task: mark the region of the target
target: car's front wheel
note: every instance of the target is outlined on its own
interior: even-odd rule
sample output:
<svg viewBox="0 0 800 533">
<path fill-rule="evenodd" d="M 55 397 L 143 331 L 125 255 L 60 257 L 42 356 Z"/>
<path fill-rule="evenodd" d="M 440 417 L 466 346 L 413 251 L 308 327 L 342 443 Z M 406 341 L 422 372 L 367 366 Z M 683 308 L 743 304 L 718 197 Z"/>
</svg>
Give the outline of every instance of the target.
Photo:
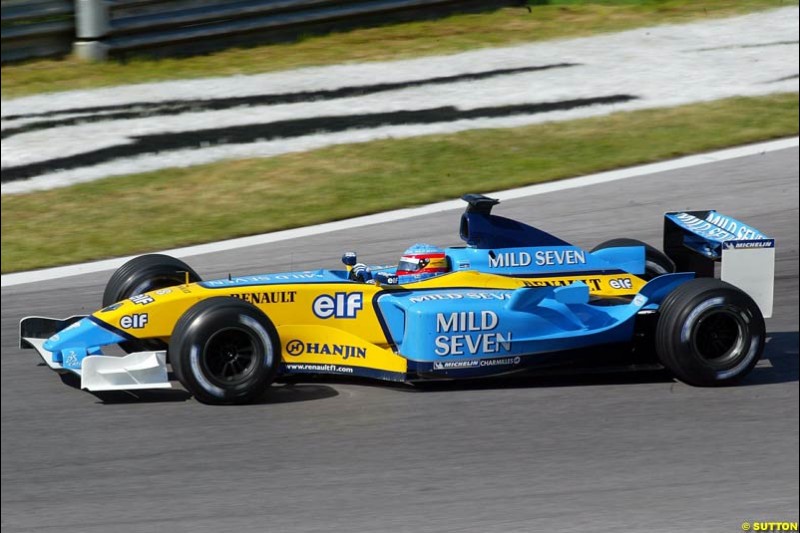
<svg viewBox="0 0 800 533">
<path fill-rule="evenodd" d="M 734 286 L 717 279 L 702 278 L 692 280 L 679 286 L 666 297 L 660 306 L 655 338 L 657 353 L 661 362 L 681 380 L 691 385 L 704 386 L 725 385 L 739 380 L 750 372 L 758 361 L 763 351 L 766 331 L 763 317 L 757 305 L 750 296 Z"/>
<path fill-rule="evenodd" d="M 280 362 L 280 347 L 274 326 L 264 313 L 250 303 L 232 297 L 214 297 L 200 302 L 189 309 L 177 322 L 170 341 L 169 356 L 176 376 L 185 388 L 201 402 L 211 404 L 235 404 L 250 403 L 258 399 L 275 378 Z"/>
<path fill-rule="evenodd" d="M 103 296 L 102 302 L 103 308 L 130 297 L 156 290 L 179 285 L 185 283 L 187 277 L 190 282 L 196 282 L 201 280 L 200 276 L 184 262 L 176 258 L 161 254 L 148 254 L 131 259 L 115 271 L 107 283 Z M 122 342 L 120 346 L 123 350 L 129 353 L 141 351 L 160 350 L 166 349 L 166 344 L 158 339 L 142 339 Z"/>
</svg>

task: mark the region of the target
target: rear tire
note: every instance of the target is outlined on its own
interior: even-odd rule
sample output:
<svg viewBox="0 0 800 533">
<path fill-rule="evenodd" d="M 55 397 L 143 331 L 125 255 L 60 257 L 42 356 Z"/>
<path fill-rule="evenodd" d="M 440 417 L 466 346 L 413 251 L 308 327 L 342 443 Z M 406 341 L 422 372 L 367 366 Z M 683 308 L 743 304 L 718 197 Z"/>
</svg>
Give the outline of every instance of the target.
<svg viewBox="0 0 800 533">
<path fill-rule="evenodd" d="M 635 239 L 625 238 L 618 238 L 606 241 L 598 245 L 590 251 L 593 252 L 603 249 L 619 247 L 626 247 L 641 246 L 645 248 L 645 273 L 641 277 L 647 281 L 664 274 L 673 273 L 677 270 L 674 262 L 665 254 L 656 248 L 644 242 Z"/>
<path fill-rule="evenodd" d="M 717 279 L 702 278 L 692 280 L 679 286 L 668 295 L 661 304 L 655 337 L 657 354 L 662 363 L 682 381 L 695 386 L 713 386 L 729 384 L 740 380 L 754 368 L 763 352 L 766 330 L 763 317 L 756 303 L 745 293 L 732 285 Z"/>
<path fill-rule="evenodd" d="M 269 319 L 260 310 L 250 303 L 231 297 L 214 297 L 202 301 L 192 307 L 178 320 L 170 341 L 169 352 L 174 372 L 183 386 L 201 402 L 209 404 L 241 404 L 254 402 L 262 396 L 277 374 L 281 358 L 277 332 Z"/>
<path fill-rule="evenodd" d="M 201 280 L 200 276 L 190 267 L 181 260 L 162 254 L 148 254 L 131 259 L 113 273 L 107 284 L 103 296 L 102 304 L 104 308 L 129 297 L 159 289 L 184 284 L 187 271 L 190 282 L 196 282 Z M 120 347 L 127 353 L 142 351 L 154 351 L 167 349 L 166 343 L 157 339 L 144 339 L 146 340 L 128 341 L 120 343 Z"/>
</svg>

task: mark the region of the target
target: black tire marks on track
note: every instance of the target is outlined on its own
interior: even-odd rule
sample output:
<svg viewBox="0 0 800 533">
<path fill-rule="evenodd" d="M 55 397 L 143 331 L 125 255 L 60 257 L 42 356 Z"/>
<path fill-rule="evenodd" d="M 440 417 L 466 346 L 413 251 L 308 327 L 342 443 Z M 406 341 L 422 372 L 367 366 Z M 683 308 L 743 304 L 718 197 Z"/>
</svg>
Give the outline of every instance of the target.
<svg viewBox="0 0 800 533">
<path fill-rule="evenodd" d="M 689 51 L 696 52 L 703 52 L 725 50 L 733 50 L 742 49 L 759 48 L 776 46 L 795 45 L 800 43 L 800 41 L 795 40 L 791 41 L 778 41 L 763 43 L 739 44 L 711 47 L 694 49 Z"/>
<path fill-rule="evenodd" d="M 244 144 L 323 133 L 330 133 L 402 125 L 421 125 L 474 119 L 497 118 L 569 110 L 582 107 L 623 103 L 637 99 L 635 95 L 621 94 L 599 97 L 550 102 L 479 108 L 464 110 L 449 106 L 411 111 L 386 112 L 366 114 L 316 117 L 238 126 L 133 137 L 131 143 L 100 149 L 79 154 L 35 163 L 3 168 L 1 181 L 5 183 L 28 178 L 50 172 L 91 166 L 109 162 L 117 159 L 134 157 L 154 153 L 229 144 Z"/>
<path fill-rule="evenodd" d="M 467 81 L 476 81 L 498 77 L 547 70 L 580 66 L 576 63 L 558 63 L 552 64 L 493 70 L 399 82 L 343 87 L 337 89 L 256 95 L 237 97 L 184 100 L 179 99 L 153 103 L 141 102 L 127 104 L 66 109 L 37 113 L 10 115 L 2 118 L 6 120 L 13 120 L 46 117 L 56 117 L 60 115 L 80 115 L 37 122 L 3 129 L 0 133 L 0 139 L 4 139 L 23 133 L 86 123 L 176 115 L 186 113 L 217 111 L 243 107 L 304 103 L 370 95 L 378 93 L 417 87 L 442 85 Z"/>
</svg>

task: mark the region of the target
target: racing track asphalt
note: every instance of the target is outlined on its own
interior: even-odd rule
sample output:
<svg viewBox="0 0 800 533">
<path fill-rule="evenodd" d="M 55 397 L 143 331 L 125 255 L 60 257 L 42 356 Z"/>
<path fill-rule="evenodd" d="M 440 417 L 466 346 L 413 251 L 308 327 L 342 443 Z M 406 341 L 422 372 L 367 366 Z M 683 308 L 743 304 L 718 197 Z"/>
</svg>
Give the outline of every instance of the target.
<svg viewBox="0 0 800 533">
<path fill-rule="evenodd" d="M 661 373 L 526 379 L 497 383 L 430 387 L 424 391 L 332 381 L 277 387 L 262 405 L 226 408 L 203 406 L 180 392 L 151 395 L 136 401 L 126 395 L 109 397 L 107 402 L 63 384 L 57 375 L 38 365 L 35 353 L 16 349 L 17 322 L 25 313 L 61 316 L 95 310 L 109 272 L 2 289 L 2 532 L 255 531 L 472 531 L 739 531 L 743 520 L 797 521 L 798 513 L 798 148 L 503 203 L 496 212 L 531 222 L 587 248 L 610 237 L 629 236 L 659 244 L 663 210 L 714 208 L 742 219 L 777 238 L 776 305 L 764 361 L 741 386 L 717 389 L 694 388 L 673 381 Z M 342 252 L 354 248 L 367 263 L 393 262 L 413 240 L 456 245 L 459 212 L 451 211 L 415 219 L 195 258 L 189 261 L 204 277 L 337 265 Z"/>
</svg>

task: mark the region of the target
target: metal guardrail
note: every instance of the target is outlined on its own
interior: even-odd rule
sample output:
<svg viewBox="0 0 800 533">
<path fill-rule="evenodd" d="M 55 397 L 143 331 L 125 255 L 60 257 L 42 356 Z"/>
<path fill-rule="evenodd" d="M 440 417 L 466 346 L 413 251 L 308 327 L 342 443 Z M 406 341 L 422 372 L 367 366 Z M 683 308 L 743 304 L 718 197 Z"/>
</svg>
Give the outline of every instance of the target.
<svg viewBox="0 0 800 533">
<path fill-rule="evenodd" d="M 299 33 L 306 27 L 322 23 L 345 23 L 361 17 L 390 16 L 394 13 L 416 11 L 422 14 L 439 6 L 476 3 L 454 0 L 242 0 L 237 1 L 203 0 L 75 0 L 78 7 L 76 53 L 81 57 L 92 60 L 102 60 L 114 52 L 148 49 L 191 42 L 195 43 L 245 34 L 270 34 L 293 29 Z"/>
<path fill-rule="evenodd" d="M 253 40 L 298 36 L 316 27 L 331 29 L 352 26 L 361 21 L 379 23 L 400 18 L 419 18 L 437 11 L 496 7 L 503 0 L 220 0 L 73 0 L 60 0 L 12 0 L 2 2 L 2 62 L 13 61 L 29 57 L 66 54 L 72 49 L 78 57 L 90 60 L 105 60 L 111 53 L 150 52 L 166 49 L 179 52 L 199 51 L 209 44 L 216 42 L 217 48 L 239 43 L 251 35 Z"/>
<path fill-rule="evenodd" d="M 0 7 L 2 24 L 1 39 L 1 62 L 16 61 L 28 58 L 65 55 L 71 51 L 74 38 L 74 9 L 72 0 L 40 0 L 38 1 L 29 1 L 1 2 Z"/>
</svg>

